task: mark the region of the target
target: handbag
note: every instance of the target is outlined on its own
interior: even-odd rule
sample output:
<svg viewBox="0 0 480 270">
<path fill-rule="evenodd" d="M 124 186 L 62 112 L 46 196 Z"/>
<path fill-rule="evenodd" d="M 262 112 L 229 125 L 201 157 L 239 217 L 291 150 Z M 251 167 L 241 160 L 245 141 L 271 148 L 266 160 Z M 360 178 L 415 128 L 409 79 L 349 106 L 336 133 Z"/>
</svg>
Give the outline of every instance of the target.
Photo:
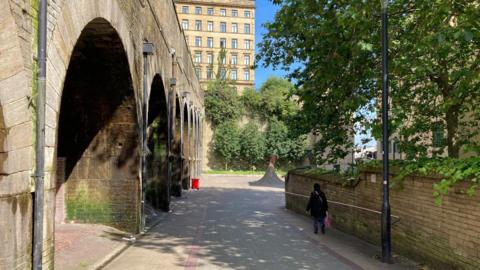
<svg viewBox="0 0 480 270">
<path fill-rule="evenodd" d="M 328 216 L 326 218 L 325 216 L 325 221 L 324 221 L 326 229 L 327 228 L 331 228 L 332 224 L 332 221 L 330 217 Z"/>
</svg>

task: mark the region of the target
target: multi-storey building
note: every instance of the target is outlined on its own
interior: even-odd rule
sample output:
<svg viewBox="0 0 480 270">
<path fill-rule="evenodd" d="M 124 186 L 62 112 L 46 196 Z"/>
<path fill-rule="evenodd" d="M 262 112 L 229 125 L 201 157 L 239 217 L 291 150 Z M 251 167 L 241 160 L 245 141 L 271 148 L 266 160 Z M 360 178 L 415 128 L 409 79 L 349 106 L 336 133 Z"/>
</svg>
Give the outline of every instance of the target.
<svg viewBox="0 0 480 270">
<path fill-rule="evenodd" d="M 246 88 L 254 87 L 254 72 L 252 68 L 254 60 L 255 40 L 255 0 L 175 0 L 178 17 L 184 31 L 195 65 L 196 72 L 203 86 L 206 87 L 206 83 L 217 76 L 224 76 L 235 83 L 239 94 Z"/>
</svg>

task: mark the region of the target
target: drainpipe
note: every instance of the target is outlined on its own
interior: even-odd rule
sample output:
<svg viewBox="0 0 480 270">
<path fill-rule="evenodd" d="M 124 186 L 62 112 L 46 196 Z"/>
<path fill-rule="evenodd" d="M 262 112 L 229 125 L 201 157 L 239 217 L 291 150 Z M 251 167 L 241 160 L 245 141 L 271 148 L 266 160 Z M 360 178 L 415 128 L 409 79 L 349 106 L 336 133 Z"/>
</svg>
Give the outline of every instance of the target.
<svg viewBox="0 0 480 270">
<path fill-rule="evenodd" d="M 35 169 L 34 176 L 35 180 L 33 234 L 33 262 L 32 269 L 37 270 L 42 270 L 43 236 L 44 198 L 44 173 L 45 141 L 45 113 L 46 79 L 46 54 L 47 22 L 47 0 L 39 0 L 39 10 L 38 29 L 39 33 L 38 44 L 38 72 L 37 76 L 38 88 L 38 92 L 36 100 L 36 134 L 35 157 Z"/>
<path fill-rule="evenodd" d="M 143 45 L 144 67 L 143 82 L 143 103 L 142 110 L 143 114 L 142 133 L 142 147 L 141 166 L 142 170 L 141 175 L 141 181 L 142 195 L 141 202 L 141 219 L 140 230 L 142 233 L 145 229 L 145 206 L 146 198 L 147 176 L 147 166 L 146 161 L 148 153 L 147 136 L 148 114 L 147 101 L 148 103 L 148 56 L 153 54 L 153 43 L 144 42 Z"/>
</svg>

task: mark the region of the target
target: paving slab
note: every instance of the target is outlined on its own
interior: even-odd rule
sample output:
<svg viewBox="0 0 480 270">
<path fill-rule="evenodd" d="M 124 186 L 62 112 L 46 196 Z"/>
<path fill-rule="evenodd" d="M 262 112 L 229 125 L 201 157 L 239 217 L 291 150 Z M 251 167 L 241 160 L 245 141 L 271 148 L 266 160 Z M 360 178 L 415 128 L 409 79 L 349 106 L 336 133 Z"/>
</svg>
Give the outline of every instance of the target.
<svg viewBox="0 0 480 270">
<path fill-rule="evenodd" d="M 96 269 L 100 268 L 126 248 L 141 235 L 133 235 L 105 225 L 95 224 L 55 223 L 55 270 L 75 270 Z M 149 229 L 159 222 L 163 218 L 165 217 L 166 213 L 160 212 L 147 205 L 145 210 L 147 215 L 146 220 L 146 228 Z"/>
<path fill-rule="evenodd" d="M 416 264 L 407 260 L 391 265 L 382 264 L 374 257 L 380 253 L 379 248 L 333 229 L 327 231 L 326 235 L 314 235 L 310 218 L 297 214 L 285 209 L 284 190 L 280 188 L 251 186 L 247 184 L 259 176 L 208 176 L 201 177 L 200 190 L 191 190 L 183 197 L 174 201 L 173 211 L 147 234 L 132 245 L 104 268 L 108 270 L 123 269 L 287 269 L 333 269 L 337 270 L 362 269 L 370 270 L 381 269 L 419 269 Z"/>
<path fill-rule="evenodd" d="M 104 225 L 88 224 L 56 224 L 55 233 L 55 269 L 60 270 L 80 270 L 89 269 L 98 261 L 102 259 L 115 249 L 125 244 L 124 237 L 130 237 L 126 233 Z"/>
</svg>

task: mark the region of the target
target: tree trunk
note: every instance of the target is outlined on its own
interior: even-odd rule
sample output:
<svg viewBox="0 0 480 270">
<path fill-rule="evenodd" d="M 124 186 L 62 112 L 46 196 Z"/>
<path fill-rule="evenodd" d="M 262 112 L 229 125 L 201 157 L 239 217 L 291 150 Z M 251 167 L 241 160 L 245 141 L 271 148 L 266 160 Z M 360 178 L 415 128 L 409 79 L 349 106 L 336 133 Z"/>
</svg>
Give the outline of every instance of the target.
<svg viewBox="0 0 480 270">
<path fill-rule="evenodd" d="M 284 187 L 284 182 L 279 178 L 275 172 L 275 164 L 278 158 L 275 154 L 271 156 L 267 170 L 264 176 L 259 180 L 252 182 L 248 183 L 251 185 L 262 186 L 281 187 Z"/>
<path fill-rule="evenodd" d="M 459 107 L 457 104 L 456 106 L 452 106 L 447 110 L 446 117 L 447 142 L 447 145 L 448 157 L 458 158 L 459 156 L 459 148 L 458 143 L 454 140 L 457 136 L 458 129 L 459 125 L 459 121 L 458 117 L 459 111 Z"/>
</svg>

